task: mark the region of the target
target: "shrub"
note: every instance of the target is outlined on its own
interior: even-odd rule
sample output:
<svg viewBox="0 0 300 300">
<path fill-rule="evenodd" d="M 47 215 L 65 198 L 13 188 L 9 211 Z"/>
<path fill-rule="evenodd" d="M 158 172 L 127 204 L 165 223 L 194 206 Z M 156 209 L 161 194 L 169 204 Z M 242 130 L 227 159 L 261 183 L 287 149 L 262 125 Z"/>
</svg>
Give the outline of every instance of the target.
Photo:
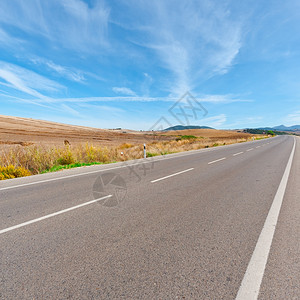
<svg viewBox="0 0 300 300">
<path fill-rule="evenodd" d="M 70 146 L 66 146 L 59 154 L 59 158 L 57 159 L 57 163 L 60 165 L 68 165 L 76 162 L 75 161 L 75 160 L 72 152 L 69 147 Z"/>
<path fill-rule="evenodd" d="M 146 156 L 149 157 L 153 157 L 159 155 L 158 153 L 146 152 Z"/>
<path fill-rule="evenodd" d="M 197 137 L 192 135 L 184 135 L 180 137 L 182 138 L 180 139 L 197 139 Z"/>
<path fill-rule="evenodd" d="M 87 143 L 76 145 L 67 145 L 63 147 L 36 145 L 31 145 L 27 147 L 23 147 L 19 145 L 0 151 L 0 180 L 5 179 L 41 173 L 47 171 L 57 171 L 55 170 L 70 168 L 82 165 L 88 165 L 98 163 L 105 163 L 143 158 L 143 144 L 133 145 L 125 143 L 120 146 L 112 146 L 104 147 Z M 165 141 L 155 141 L 147 143 L 147 157 L 166 154 L 211 147 L 216 146 L 241 142 L 246 142 L 247 138 L 229 138 L 223 139 L 217 138 L 199 138 L 187 135 L 188 136 L 177 136 L 178 141 L 173 140 Z"/>
<path fill-rule="evenodd" d="M 23 167 L 18 167 L 16 168 L 12 165 L 8 165 L 10 166 L 4 167 L 0 166 L 0 180 L 16 178 L 16 177 L 20 177 L 29 176 L 31 175 L 30 171 L 26 169 Z"/>
<path fill-rule="evenodd" d="M 90 145 L 87 142 L 86 144 L 86 148 L 85 146 L 86 154 L 86 160 L 89 162 L 95 161 L 96 159 L 96 148 L 94 146 Z"/>
<path fill-rule="evenodd" d="M 184 135 L 176 137 L 176 141 L 186 140 L 197 139 L 197 137 L 192 135 Z"/>
<path fill-rule="evenodd" d="M 133 145 L 129 143 L 124 143 L 120 145 L 119 148 L 122 149 L 127 149 L 133 147 Z"/>
</svg>

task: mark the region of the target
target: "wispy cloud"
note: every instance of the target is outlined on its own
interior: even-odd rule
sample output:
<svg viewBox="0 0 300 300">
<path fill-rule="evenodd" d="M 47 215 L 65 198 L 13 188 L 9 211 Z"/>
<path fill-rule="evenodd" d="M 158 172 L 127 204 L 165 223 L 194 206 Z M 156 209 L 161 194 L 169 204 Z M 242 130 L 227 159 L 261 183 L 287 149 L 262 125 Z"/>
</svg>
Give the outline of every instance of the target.
<svg viewBox="0 0 300 300">
<path fill-rule="evenodd" d="M 6 46 L 4 47 L 11 46 L 15 46 L 19 44 L 20 44 L 20 40 L 16 38 L 11 36 L 6 32 L 2 29 L 0 27 L 0 46 Z"/>
<path fill-rule="evenodd" d="M 238 102 L 253 102 L 253 100 L 240 98 L 241 97 L 239 95 L 227 94 L 224 95 L 206 95 L 201 97 L 201 96 L 196 97 L 197 99 L 198 100 L 202 102 L 218 104 L 226 104 Z"/>
<path fill-rule="evenodd" d="M 49 98 L 40 92 L 44 91 L 50 93 L 56 92 L 61 89 L 63 89 L 63 86 L 36 73 L 32 71 L 20 67 L 13 64 L 10 64 L 0 61 L 0 80 L 1 78 L 0 84 L 14 89 L 31 96 L 35 97 L 39 99 L 47 100 Z"/>
<path fill-rule="evenodd" d="M 77 82 L 81 82 L 85 80 L 85 77 L 79 72 L 73 71 L 69 68 L 61 66 L 56 64 L 51 61 L 50 61 L 45 64 L 49 67 L 49 68 L 66 77 L 72 80 Z"/>
<path fill-rule="evenodd" d="M 59 75 L 70 80 L 77 82 L 84 82 L 86 79 L 84 75 L 84 72 L 76 69 L 67 67 L 54 63 L 53 61 L 38 57 L 35 57 L 30 59 L 31 62 L 36 65 L 42 65 L 46 66 L 49 70 L 51 70 L 55 72 Z"/>
<path fill-rule="evenodd" d="M 92 6 L 81 0 L 71 0 L 65 1 L 57 0 L 45 1 L 41 0 L 27 1 L 9 0 L 11 1 L 2 1 L 0 7 L 0 22 L 19 29 L 24 32 L 41 36 L 48 39 L 52 42 L 67 48 L 80 51 L 97 51 L 100 47 L 107 46 L 107 26 L 109 15 L 109 10 L 102 0 L 94 0 Z M 60 12 L 55 14 L 52 12 Z"/>
<path fill-rule="evenodd" d="M 173 73 L 174 78 L 169 87 L 175 95 L 179 95 L 196 87 L 199 80 L 205 79 L 216 74 L 221 74 L 226 73 L 231 66 L 241 46 L 241 25 L 232 14 L 224 2 L 215 2 L 207 0 L 201 1 L 162 1 L 158 0 L 148 1 L 141 1 L 127 0 L 123 2 L 132 15 L 134 12 L 135 18 L 130 18 L 120 16 L 118 23 L 125 27 L 134 30 L 139 30 L 139 35 L 135 38 L 130 39 L 135 43 L 151 50 L 157 54 L 163 66 Z"/>
<path fill-rule="evenodd" d="M 216 74 L 222 74 L 227 72 L 231 66 L 241 47 L 242 25 L 226 4 L 209 0 L 192 0 L 187 3 L 179 0 L 169 1 L 154 0 L 150 1 L 120 0 L 117 11 L 114 5 L 103 0 L 96 0 L 89 4 L 81 0 L 73 0 L 63 1 L 57 0 L 47 1 L 37 0 L 25 1 L 11 0 L 2 2 L 0 6 L 0 26 L 3 25 L 0 34 L 9 40 L 8 28 L 15 28 L 33 37 L 39 37 L 46 38 L 54 49 L 70 49 L 76 52 L 88 52 L 98 55 L 103 53 L 107 57 L 119 59 L 123 56 L 130 57 L 132 50 L 145 59 L 153 60 L 158 68 L 163 68 L 169 72 L 158 80 L 161 89 L 176 97 L 188 91 L 196 91 L 199 83 Z M 76 69 L 67 67 L 59 63 L 52 57 L 52 60 L 39 61 L 50 70 L 70 80 L 81 83 L 86 82 L 86 76 L 96 77 Z M 125 29 L 126 33 L 122 38 L 111 35 L 108 40 L 108 26 L 112 23 L 117 24 Z M 153 81 L 148 70 L 139 90 L 145 96 L 151 95 L 150 87 Z M 110 43 L 117 43 L 118 52 L 114 47 L 109 47 Z M 132 45 L 139 46 L 132 49 Z M 126 95 L 135 96 L 127 93 Z"/>
<path fill-rule="evenodd" d="M 252 124 L 252 123 L 255 124 L 262 121 L 263 119 L 263 117 L 261 116 L 255 116 L 253 117 L 245 117 L 243 120 L 244 122 Z"/>
<path fill-rule="evenodd" d="M 227 118 L 225 114 L 222 114 L 214 116 L 207 118 L 205 118 L 201 119 L 201 123 L 206 125 L 207 126 L 215 128 L 220 128 L 225 122 L 226 124 Z"/>
<path fill-rule="evenodd" d="M 0 96 L 4 96 L 2 100 L 9 100 L 11 102 L 16 103 L 23 103 L 30 104 L 38 106 L 45 108 L 47 108 L 47 110 L 52 110 L 59 111 L 61 110 L 57 109 L 50 105 L 46 105 L 42 103 L 28 99 L 21 98 L 5 94 L 0 94 Z"/>
<path fill-rule="evenodd" d="M 62 110 L 69 114 L 76 116 L 80 116 L 80 113 L 76 110 L 68 105 L 64 104 L 61 105 Z"/>
<path fill-rule="evenodd" d="M 144 96 L 149 96 L 150 92 L 150 88 L 154 81 L 152 77 L 153 76 L 151 76 L 147 73 L 143 73 L 144 77 L 144 80 L 141 85 L 141 92 L 143 95 Z"/>
<path fill-rule="evenodd" d="M 95 104 L 85 103 L 77 103 L 76 105 L 81 108 L 82 108 L 86 109 L 91 110 L 94 112 L 107 112 L 117 114 L 121 113 L 125 113 L 126 111 L 120 108 L 114 106 L 104 105 Z"/>
<path fill-rule="evenodd" d="M 118 94 L 121 94 L 131 96 L 136 96 L 136 93 L 129 88 L 125 87 L 114 87 L 112 88 L 113 92 L 114 92 Z"/>
<path fill-rule="evenodd" d="M 298 111 L 296 111 L 287 115 L 284 119 L 284 125 L 288 126 L 299 125 L 300 125 L 300 110 Z"/>
<path fill-rule="evenodd" d="M 115 97 L 89 97 L 67 98 L 52 98 L 50 102 L 57 103 L 71 103 L 69 102 L 78 103 L 104 102 L 175 102 L 181 99 L 178 97 L 156 97 L 134 96 L 117 96 Z M 238 102 L 250 102 L 253 100 L 242 99 L 238 98 L 233 95 L 208 95 L 200 97 L 196 97 L 197 101 L 202 102 L 215 104 L 226 104 Z M 36 101 L 40 101 L 37 98 Z"/>
<path fill-rule="evenodd" d="M 49 70 L 54 72 L 59 76 L 72 81 L 80 83 L 87 83 L 89 77 L 97 80 L 100 81 L 104 81 L 106 80 L 101 77 L 91 72 L 87 71 L 80 70 L 74 67 L 70 67 L 64 66 L 57 64 L 51 60 L 36 56 L 34 56 L 27 59 L 27 60 L 38 66 L 44 66 Z"/>
</svg>

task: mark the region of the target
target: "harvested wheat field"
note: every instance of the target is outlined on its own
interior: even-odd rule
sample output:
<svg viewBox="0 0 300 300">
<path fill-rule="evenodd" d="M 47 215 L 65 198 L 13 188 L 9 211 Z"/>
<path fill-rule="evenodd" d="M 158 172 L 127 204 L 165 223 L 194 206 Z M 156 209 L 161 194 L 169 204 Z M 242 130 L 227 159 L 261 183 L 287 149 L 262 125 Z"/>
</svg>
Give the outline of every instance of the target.
<svg viewBox="0 0 300 300">
<path fill-rule="evenodd" d="M 54 122 L 16 117 L 4 116 L 0 115 L 0 147 L 6 145 L 8 146 L 15 145 L 27 146 L 37 144 L 35 145 L 59 146 L 64 145 L 66 140 L 71 145 L 89 142 L 95 145 L 104 146 L 116 146 L 123 143 L 142 144 L 146 141 L 150 142 L 157 141 L 169 141 L 174 139 L 180 135 L 193 135 L 197 137 L 224 139 L 248 138 L 254 135 L 232 131 L 208 129 L 197 129 L 176 131 L 158 132 L 143 132 L 124 129 L 102 129 L 64 124 Z"/>
<path fill-rule="evenodd" d="M 147 153 L 148 157 L 223 145 L 242 142 L 252 139 L 255 135 L 234 131 L 225 130 L 202 129 L 161 132 L 141 132 L 121 129 L 115 130 L 91 128 L 38 120 L 4 116 L 0 116 L 0 165 L 2 169 L 0 179 L 7 179 L 31 174 L 35 174 L 97 163 L 107 163 L 134 159 L 143 157 L 143 144 L 147 143 Z"/>
<path fill-rule="evenodd" d="M 202 138 L 216 138 L 221 139 L 226 138 L 224 139 L 237 138 L 248 138 L 250 134 L 246 133 L 240 132 L 233 130 L 225 130 L 205 129 L 185 129 L 187 130 L 169 131 L 160 134 L 167 136 L 171 136 L 186 135 L 191 135 Z"/>
<path fill-rule="evenodd" d="M 144 142 L 145 135 L 137 131 L 127 130 L 118 130 L 100 129 L 88 127 L 70 125 L 47 121 L 5 116 L 0 115 L 0 144 L 5 145 L 13 145 L 18 144 L 24 146 L 35 144 L 52 145 L 58 146 L 63 145 L 66 139 L 71 144 L 76 144 L 88 142 L 97 145 L 102 145 L 106 146 L 117 145 L 121 143 L 131 143 L 135 144 Z M 152 136 L 151 139 L 169 140 L 171 138 Z M 147 139 L 150 135 L 146 135 Z"/>
<path fill-rule="evenodd" d="M 4 116 L 0 115 L 0 145 L 17 145 L 26 146 L 34 144 L 53 145 L 58 146 L 63 145 L 66 140 L 71 144 L 75 144 L 88 142 L 97 145 L 102 145 L 107 146 L 118 145 L 124 143 L 134 143 L 132 144 L 144 143 L 144 141 L 169 141 L 180 135 L 193 135 L 197 137 L 212 138 L 223 138 L 227 139 L 234 138 L 248 138 L 253 135 L 245 133 L 240 133 L 235 131 L 231 131 L 208 129 L 197 129 L 176 131 L 158 132 L 144 132 L 122 129 L 115 130 L 111 129 L 102 129 L 64 124 L 54 122 L 16 117 Z"/>
</svg>

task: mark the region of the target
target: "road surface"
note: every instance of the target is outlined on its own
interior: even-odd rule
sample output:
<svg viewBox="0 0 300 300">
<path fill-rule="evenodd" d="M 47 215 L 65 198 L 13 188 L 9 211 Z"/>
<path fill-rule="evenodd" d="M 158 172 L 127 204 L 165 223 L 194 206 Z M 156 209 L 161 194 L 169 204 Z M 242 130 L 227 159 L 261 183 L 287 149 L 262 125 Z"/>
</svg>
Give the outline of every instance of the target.
<svg viewBox="0 0 300 300">
<path fill-rule="evenodd" d="M 66 171 L 0 182 L 0 299 L 7 299 L 300 299 L 300 242 L 300 198 L 300 139 L 288 135 L 263 140 L 169 155 L 130 162 L 80 168 Z"/>
</svg>

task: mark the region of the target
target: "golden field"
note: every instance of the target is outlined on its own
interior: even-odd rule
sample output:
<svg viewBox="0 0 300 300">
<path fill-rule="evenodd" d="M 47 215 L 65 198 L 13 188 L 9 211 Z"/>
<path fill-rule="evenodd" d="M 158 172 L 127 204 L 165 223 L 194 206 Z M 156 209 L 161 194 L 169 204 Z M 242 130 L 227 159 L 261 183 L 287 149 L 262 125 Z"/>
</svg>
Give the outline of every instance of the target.
<svg viewBox="0 0 300 300">
<path fill-rule="evenodd" d="M 22 176 L 73 167 L 98 163 L 107 163 L 134 159 L 143 157 L 143 143 L 147 144 L 147 156 L 153 156 L 217 146 L 247 141 L 252 139 L 255 135 L 229 130 L 198 129 L 177 131 L 159 132 L 143 132 L 119 129 L 118 130 L 100 129 L 69 125 L 45 121 L 13 117 L 0 116 L 0 164 L 2 175 L 0 179 L 12 178 Z M 9 174 L 5 170 L 10 170 Z"/>
</svg>

